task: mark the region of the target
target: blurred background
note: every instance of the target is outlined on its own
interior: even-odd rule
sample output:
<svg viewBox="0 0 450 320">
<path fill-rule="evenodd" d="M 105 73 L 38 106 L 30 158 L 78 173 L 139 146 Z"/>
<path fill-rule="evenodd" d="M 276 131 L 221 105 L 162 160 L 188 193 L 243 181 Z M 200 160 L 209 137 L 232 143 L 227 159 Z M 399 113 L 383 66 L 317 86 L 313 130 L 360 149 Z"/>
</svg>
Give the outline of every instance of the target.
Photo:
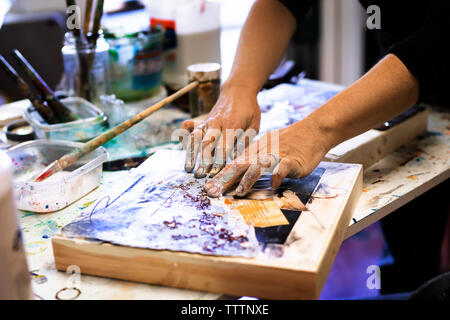
<svg viewBox="0 0 450 320">
<path fill-rule="evenodd" d="M 364 26 L 365 13 L 357 0 L 318 0 L 310 11 L 293 38 L 287 51 L 285 60 L 295 60 L 296 70 L 305 71 L 308 78 L 347 85 L 355 80 L 378 59 L 369 46 L 371 34 Z M 16 47 L 24 54 L 52 88 L 56 88 L 61 84 L 64 68 L 63 59 L 61 50 L 64 45 L 64 35 L 66 31 L 65 1 L 61 0 L 36 1 L 32 0 L 2 0 L 0 10 L 6 11 L 8 7 L 12 6 L 4 21 L 4 25 L 0 30 L 0 53 L 8 59 L 8 53 Z M 178 44 L 189 46 L 190 43 L 220 42 L 220 48 L 210 53 L 222 66 L 222 79 L 226 79 L 231 67 L 240 31 L 250 8 L 254 0 L 218 0 L 206 2 L 217 3 L 221 10 L 211 13 L 212 21 L 204 21 L 203 24 L 213 23 L 218 25 L 210 26 L 201 25 L 197 28 L 215 29 L 207 38 L 188 37 L 194 33 L 200 30 L 184 30 L 185 36 Z M 148 26 L 151 18 L 167 20 L 176 19 L 173 9 L 194 1 L 184 0 L 145 0 L 141 1 L 105 0 L 105 14 L 101 24 L 110 29 L 120 29 L 122 33 L 136 32 Z M 22 99 L 22 95 L 6 78 L 4 74 L 0 74 L 1 99 L 6 102 Z M 165 63 L 163 69 L 163 80 L 165 85 L 173 85 L 174 80 L 167 74 L 172 71 Z M 189 28 L 192 24 L 185 12 L 186 21 L 177 21 L 177 28 Z M 84 9 L 85 0 L 76 2 Z M 189 56 L 191 48 L 181 54 Z M 213 18 L 220 13 L 219 22 Z"/>
</svg>

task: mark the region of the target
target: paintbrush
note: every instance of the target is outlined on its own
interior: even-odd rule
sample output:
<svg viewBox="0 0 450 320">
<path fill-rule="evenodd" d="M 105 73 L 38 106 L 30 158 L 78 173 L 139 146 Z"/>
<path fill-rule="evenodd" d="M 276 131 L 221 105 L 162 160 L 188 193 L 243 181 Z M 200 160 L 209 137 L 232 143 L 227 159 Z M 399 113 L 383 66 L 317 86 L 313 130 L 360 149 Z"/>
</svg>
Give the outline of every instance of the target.
<svg viewBox="0 0 450 320">
<path fill-rule="evenodd" d="M 101 23 L 101 19 L 103 15 L 103 12 L 104 0 L 97 0 L 97 4 L 94 16 L 92 31 L 89 39 L 91 47 L 90 53 L 88 54 L 87 61 L 87 69 L 89 73 L 91 69 L 94 61 L 96 52 L 97 40 L 99 36 L 99 32 Z"/>
<path fill-rule="evenodd" d="M 103 13 L 104 0 L 97 0 L 97 4 L 94 17 L 92 32 L 92 37 L 90 40 L 92 44 L 92 47 L 95 49 L 96 44 L 98 36 L 99 36 L 100 24 Z"/>
<path fill-rule="evenodd" d="M 89 33 L 90 21 L 91 21 L 92 13 L 92 7 L 93 1 L 91 0 L 86 0 L 86 4 L 84 22 L 84 33 L 87 34 Z"/>
<path fill-rule="evenodd" d="M 66 155 L 55 161 L 48 166 L 39 174 L 35 180 L 37 182 L 43 181 L 55 173 L 63 170 L 74 163 L 83 156 L 91 152 L 112 139 L 144 119 L 161 108 L 177 99 L 186 93 L 198 86 L 198 82 L 194 81 L 178 91 L 155 104 L 149 107 L 132 118 L 109 130 L 97 137 L 84 144 L 83 146 Z"/>
<path fill-rule="evenodd" d="M 21 78 L 10 64 L 6 61 L 2 55 L 0 55 L 0 64 L 1 68 L 5 71 L 11 80 L 15 82 L 21 91 L 27 99 L 29 99 L 32 104 L 36 110 L 47 123 L 52 124 L 59 122 L 51 108 L 44 104 L 41 100 L 29 87 L 25 81 Z"/>
<path fill-rule="evenodd" d="M 22 55 L 18 50 L 14 50 L 12 55 L 16 60 L 25 72 L 28 77 L 37 90 L 41 93 L 42 97 L 47 101 L 48 105 L 53 111 L 58 119 L 62 122 L 67 122 L 79 119 L 66 107 L 56 98 L 53 92 L 42 78 L 26 59 Z"/>
<path fill-rule="evenodd" d="M 75 39 L 75 45 L 77 53 L 79 64 L 79 83 L 77 95 L 84 98 L 90 102 L 89 77 L 89 65 L 88 60 L 84 51 L 88 50 L 88 44 L 85 35 L 81 32 L 79 28 L 76 27 L 72 29 L 72 33 Z M 66 0 L 66 4 L 68 8 L 77 4 L 75 0 Z"/>
</svg>

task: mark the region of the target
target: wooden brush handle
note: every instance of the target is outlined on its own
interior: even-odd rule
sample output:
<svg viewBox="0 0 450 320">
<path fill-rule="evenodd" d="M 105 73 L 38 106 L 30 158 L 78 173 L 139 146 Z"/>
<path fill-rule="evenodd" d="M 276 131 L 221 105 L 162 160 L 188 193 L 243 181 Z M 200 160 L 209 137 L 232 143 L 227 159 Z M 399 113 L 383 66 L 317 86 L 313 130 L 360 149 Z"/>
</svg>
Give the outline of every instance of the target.
<svg viewBox="0 0 450 320">
<path fill-rule="evenodd" d="M 18 63 L 20 67 L 24 70 L 25 74 L 31 81 L 31 82 L 35 87 L 41 94 L 43 98 L 47 101 L 48 106 L 52 109 L 55 114 L 60 121 L 63 122 L 73 121 L 78 118 L 55 97 L 54 93 L 43 79 L 39 74 L 17 49 L 12 52 L 12 55 Z"/>
<path fill-rule="evenodd" d="M 87 0 L 86 3 L 85 13 L 84 18 L 84 26 L 83 30 L 86 36 L 89 32 L 89 30 L 92 14 L 92 10 L 93 0 Z"/>
<path fill-rule="evenodd" d="M 81 147 L 66 155 L 59 159 L 58 163 L 62 171 L 83 156 L 91 152 L 120 134 L 158 110 L 177 99 L 198 86 L 198 82 L 194 81 L 178 91 L 155 104 L 149 107 L 132 118 L 127 120 L 115 127 L 110 129 L 104 133 L 86 143 Z"/>
</svg>

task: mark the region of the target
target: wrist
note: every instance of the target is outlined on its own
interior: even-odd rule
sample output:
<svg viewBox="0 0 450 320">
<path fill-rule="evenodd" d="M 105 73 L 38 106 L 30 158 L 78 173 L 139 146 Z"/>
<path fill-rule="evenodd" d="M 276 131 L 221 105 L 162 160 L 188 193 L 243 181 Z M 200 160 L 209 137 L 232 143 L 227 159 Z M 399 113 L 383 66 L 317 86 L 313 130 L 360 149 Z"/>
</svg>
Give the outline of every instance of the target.
<svg viewBox="0 0 450 320">
<path fill-rule="evenodd" d="M 224 106 L 238 107 L 240 110 L 249 112 L 253 114 L 259 113 L 261 112 L 259 106 L 257 102 L 257 90 L 250 86 L 245 84 L 239 84 L 235 82 L 227 82 L 222 85 L 220 94 L 217 105 Z"/>
<path fill-rule="evenodd" d="M 309 132 L 309 138 L 314 141 L 313 147 L 316 148 L 315 152 L 321 153 L 324 155 L 332 148 L 336 145 L 335 138 L 331 129 L 322 122 L 320 118 L 315 117 L 312 113 L 311 115 L 300 121 L 295 124 L 301 132 Z"/>
<path fill-rule="evenodd" d="M 260 90 L 258 86 L 254 84 L 249 81 L 238 80 L 234 79 L 228 79 L 222 84 L 221 88 L 221 92 L 225 93 L 226 94 L 239 95 L 256 96 Z"/>
</svg>

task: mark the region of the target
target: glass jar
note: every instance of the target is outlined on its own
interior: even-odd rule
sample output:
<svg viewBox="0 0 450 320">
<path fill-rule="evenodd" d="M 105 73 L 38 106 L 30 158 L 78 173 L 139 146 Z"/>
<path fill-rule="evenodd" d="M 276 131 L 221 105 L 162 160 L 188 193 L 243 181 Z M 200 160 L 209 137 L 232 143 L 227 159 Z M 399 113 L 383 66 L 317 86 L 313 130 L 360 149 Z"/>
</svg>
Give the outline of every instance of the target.
<svg viewBox="0 0 450 320">
<path fill-rule="evenodd" d="M 81 49 L 80 52 L 77 52 L 75 39 L 72 33 L 67 32 L 62 50 L 64 65 L 65 77 L 62 84 L 62 90 L 69 96 L 79 96 L 95 104 L 100 104 L 100 96 L 111 94 L 109 62 L 109 47 L 101 32 L 97 40 L 96 45 L 94 50 L 91 41 L 88 40 Z M 81 69 L 82 65 L 88 66 L 85 70 Z M 88 85 L 82 86 L 81 84 L 86 81 Z M 84 59 L 84 64 L 80 63 L 80 59 Z M 86 73 L 83 75 L 83 71 Z"/>
<path fill-rule="evenodd" d="M 109 45 L 112 92 L 120 99 L 127 101 L 132 101 L 146 98 L 156 94 L 160 91 L 160 87 L 162 83 L 162 52 L 163 34 L 161 28 L 153 28 L 149 31 L 142 31 L 123 35 L 113 34 L 109 34 L 105 37 Z"/>
<path fill-rule="evenodd" d="M 189 103 L 190 113 L 192 118 L 196 117 L 200 115 L 209 113 L 215 104 L 220 94 L 220 86 L 221 68 L 220 64 L 214 63 L 199 63 L 190 65 L 187 69 L 187 73 L 189 82 L 198 81 L 199 85 L 194 89 L 189 92 Z"/>
</svg>

